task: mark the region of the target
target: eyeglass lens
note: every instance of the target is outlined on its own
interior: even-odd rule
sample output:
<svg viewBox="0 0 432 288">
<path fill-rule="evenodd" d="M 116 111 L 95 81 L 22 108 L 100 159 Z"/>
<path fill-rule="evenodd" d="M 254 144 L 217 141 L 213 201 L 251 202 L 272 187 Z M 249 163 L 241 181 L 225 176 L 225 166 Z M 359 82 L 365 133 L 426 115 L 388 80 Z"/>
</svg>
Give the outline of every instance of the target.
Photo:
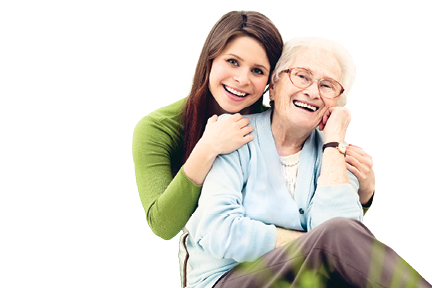
<svg viewBox="0 0 432 288">
<path fill-rule="evenodd" d="M 313 76 L 307 70 L 296 68 L 292 68 L 290 74 L 290 78 L 294 85 L 300 88 L 306 88 L 313 84 L 314 80 Z M 337 82 L 331 79 L 321 79 L 318 83 L 319 90 L 323 97 L 329 98 L 333 98 L 339 96 L 342 88 Z"/>
</svg>

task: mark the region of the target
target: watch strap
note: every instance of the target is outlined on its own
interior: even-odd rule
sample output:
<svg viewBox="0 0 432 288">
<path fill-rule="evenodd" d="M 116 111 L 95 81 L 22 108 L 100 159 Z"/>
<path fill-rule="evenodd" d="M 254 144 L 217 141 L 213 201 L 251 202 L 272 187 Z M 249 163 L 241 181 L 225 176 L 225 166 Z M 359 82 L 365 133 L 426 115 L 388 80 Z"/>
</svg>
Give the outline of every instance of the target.
<svg viewBox="0 0 432 288">
<path fill-rule="evenodd" d="M 331 147 L 337 148 L 339 146 L 339 142 L 330 142 L 323 145 L 323 152 L 326 148 Z"/>
<path fill-rule="evenodd" d="M 346 148 L 343 148 L 344 151 L 343 152 L 340 148 L 341 143 L 343 147 L 346 146 L 342 143 L 336 142 L 329 142 L 323 145 L 323 153 L 325 149 L 329 147 L 336 148 L 337 148 L 339 152 L 345 156 L 346 156 Z"/>
</svg>

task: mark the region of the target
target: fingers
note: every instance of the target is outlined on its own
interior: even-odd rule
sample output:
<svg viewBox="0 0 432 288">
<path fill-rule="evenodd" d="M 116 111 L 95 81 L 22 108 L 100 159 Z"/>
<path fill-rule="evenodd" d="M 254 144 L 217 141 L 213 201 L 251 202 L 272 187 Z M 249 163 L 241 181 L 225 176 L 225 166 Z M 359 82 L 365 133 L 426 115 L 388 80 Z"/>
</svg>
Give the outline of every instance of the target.
<svg viewBox="0 0 432 288">
<path fill-rule="evenodd" d="M 351 144 L 349 144 L 347 148 L 347 152 L 349 150 L 358 154 L 364 156 L 368 155 L 361 147 Z"/>
<path fill-rule="evenodd" d="M 322 118 L 318 126 L 319 131 L 323 131 L 324 127 L 324 125 L 322 121 Z"/>
<path fill-rule="evenodd" d="M 350 170 L 355 169 L 359 171 L 364 170 L 364 168 L 361 162 L 356 158 L 350 155 L 346 155 L 345 160 L 346 163 L 349 164 L 349 165 L 351 169 L 348 169 L 352 172 L 354 172 Z"/>
<path fill-rule="evenodd" d="M 216 122 L 218 118 L 218 117 L 216 114 L 214 115 L 207 120 L 207 124 L 211 124 Z"/>
<path fill-rule="evenodd" d="M 361 148 L 357 148 L 353 152 L 352 146 L 349 152 L 347 148 L 347 154 L 345 160 L 347 169 L 356 176 L 359 181 L 360 185 L 367 186 L 374 185 L 374 177 L 372 165 L 372 158 L 366 153 L 364 156 L 356 152 L 360 152 L 365 153 Z"/>
<path fill-rule="evenodd" d="M 351 165 L 352 164 L 346 163 L 346 168 L 358 178 L 359 178 L 360 174 L 360 172 L 356 167 Z"/>
<path fill-rule="evenodd" d="M 324 128 L 331 114 L 331 112 L 329 108 L 324 114 L 322 119 L 321 122 L 323 126 Z M 321 124 L 320 125 L 321 127 Z"/>
<path fill-rule="evenodd" d="M 354 174 L 359 181 L 359 194 L 366 192 L 371 192 L 375 190 L 375 177 L 373 169 L 373 164 L 372 157 L 367 153 L 360 147 L 351 144 L 347 147 L 346 158 L 346 167 L 350 172 Z"/>
<path fill-rule="evenodd" d="M 246 118 L 242 118 L 241 120 L 237 121 L 237 123 L 239 126 L 239 128 L 243 128 L 248 125 L 249 125 L 250 121 L 250 119 Z"/>
<path fill-rule="evenodd" d="M 347 150 L 346 155 L 351 157 L 355 159 L 360 163 L 361 163 L 369 168 L 371 168 L 373 165 L 373 161 L 371 156 L 360 147 L 351 144 L 347 146 Z"/>
<path fill-rule="evenodd" d="M 235 127 L 241 130 L 250 124 L 250 119 L 248 118 L 244 118 L 239 114 L 237 113 L 226 119 L 231 119 L 228 121 L 233 121 L 231 122 L 235 123 Z M 250 133 L 251 131 L 247 132 Z M 247 130 L 249 130 L 248 128 Z"/>
<path fill-rule="evenodd" d="M 219 121 L 225 123 L 226 124 L 223 124 L 225 128 L 223 129 L 233 129 L 239 131 L 239 134 L 243 137 L 249 134 L 253 131 L 253 127 L 249 126 L 250 120 L 249 118 L 243 118 L 241 114 L 237 113 L 232 115 L 221 120 Z M 218 115 L 214 115 L 207 120 L 207 125 L 210 125 L 215 123 L 218 122 Z M 249 136 L 248 139 L 250 138 Z M 247 141 L 248 142 L 251 140 Z"/>
<path fill-rule="evenodd" d="M 244 144 L 245 144 L 253 140 L 254 138 L 255 137 L 251 134 L 247 134 L 249 135 L 245 135 L 243 139 L 244 140 Z"/>
</svg>

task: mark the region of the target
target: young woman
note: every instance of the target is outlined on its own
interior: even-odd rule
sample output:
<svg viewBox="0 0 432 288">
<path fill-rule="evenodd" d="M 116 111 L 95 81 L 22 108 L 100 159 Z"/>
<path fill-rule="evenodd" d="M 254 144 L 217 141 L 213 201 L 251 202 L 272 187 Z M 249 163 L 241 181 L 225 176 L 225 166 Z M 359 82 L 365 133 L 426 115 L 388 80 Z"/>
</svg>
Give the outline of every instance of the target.
<svg viewBox="0 0 432 288">
<path fill-rule="evenodd" d="M 197 205 L 201 190 L 201 186 L 217 155 L 232 152 L 252 140 L 253 136 L 249 134 L 252 130 L 247 119 L 240 115 L 264 112 L 267 108 L 262 105 L 262 97 L 269 82 L 269 78 L 282 52 L 283 42 L 279 31 L 267 17 L 257 12 L 242 12 L 234 11 L 226 14 L 217 22 L 210 32 L 204 44 L 196 69 L 191 91 L 188 97 L 166 107 L 161 108 L 144 117 L 136 126 L 133 138 L 133 154 L 137 185 L 149 225 L 154 233 L 164 239 L 171 239 L 184 227 Z M 351 146 L 347 150 L 347 167 L 359 178 L 360 190 L 374 191 L 374 176 L 371 157 L 359 147 Z M 372 199 L 361 199 L 362 205 L 369 207 Z M 218 116 L 225 113 L 235 114 L 218 121 Z"/>
</svg>

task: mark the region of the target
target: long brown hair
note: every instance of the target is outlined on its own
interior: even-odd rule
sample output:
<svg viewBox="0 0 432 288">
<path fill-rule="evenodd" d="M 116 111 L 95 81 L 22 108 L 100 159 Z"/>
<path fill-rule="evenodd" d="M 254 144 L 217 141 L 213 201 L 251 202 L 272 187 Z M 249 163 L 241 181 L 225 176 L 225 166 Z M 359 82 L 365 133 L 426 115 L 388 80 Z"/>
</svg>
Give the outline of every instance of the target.
<svg viewBox="0 0 432 288">
<path fill-rule="evenodd" d="M 282 38 L 278 30 L 269 18 L 258 12 L 250 11 L 233 11 L 226 14 L 214 25 L 205 42 L 199 59 L 196 68 L 191 91 L 185 105 L 183 113 L 184 134 L 183 149 L 183 163 L 187 160 L 193 149 L 204 132 L 207 120 L 210 116 L 210 102 L 212 96 L 209 90 L 209 78 L 213 60 L 221 53 L 230 40 L 239 36 L 249 36 L 254 38 L 260 42 L 264 47 L 271 66 L 270 76 L 282 52 L 283 44 Z M 253 112 L 259 112 L 262 105 L 263 97 L 261 96 L 258 101 L 251 106 Z"/>
</svg>

